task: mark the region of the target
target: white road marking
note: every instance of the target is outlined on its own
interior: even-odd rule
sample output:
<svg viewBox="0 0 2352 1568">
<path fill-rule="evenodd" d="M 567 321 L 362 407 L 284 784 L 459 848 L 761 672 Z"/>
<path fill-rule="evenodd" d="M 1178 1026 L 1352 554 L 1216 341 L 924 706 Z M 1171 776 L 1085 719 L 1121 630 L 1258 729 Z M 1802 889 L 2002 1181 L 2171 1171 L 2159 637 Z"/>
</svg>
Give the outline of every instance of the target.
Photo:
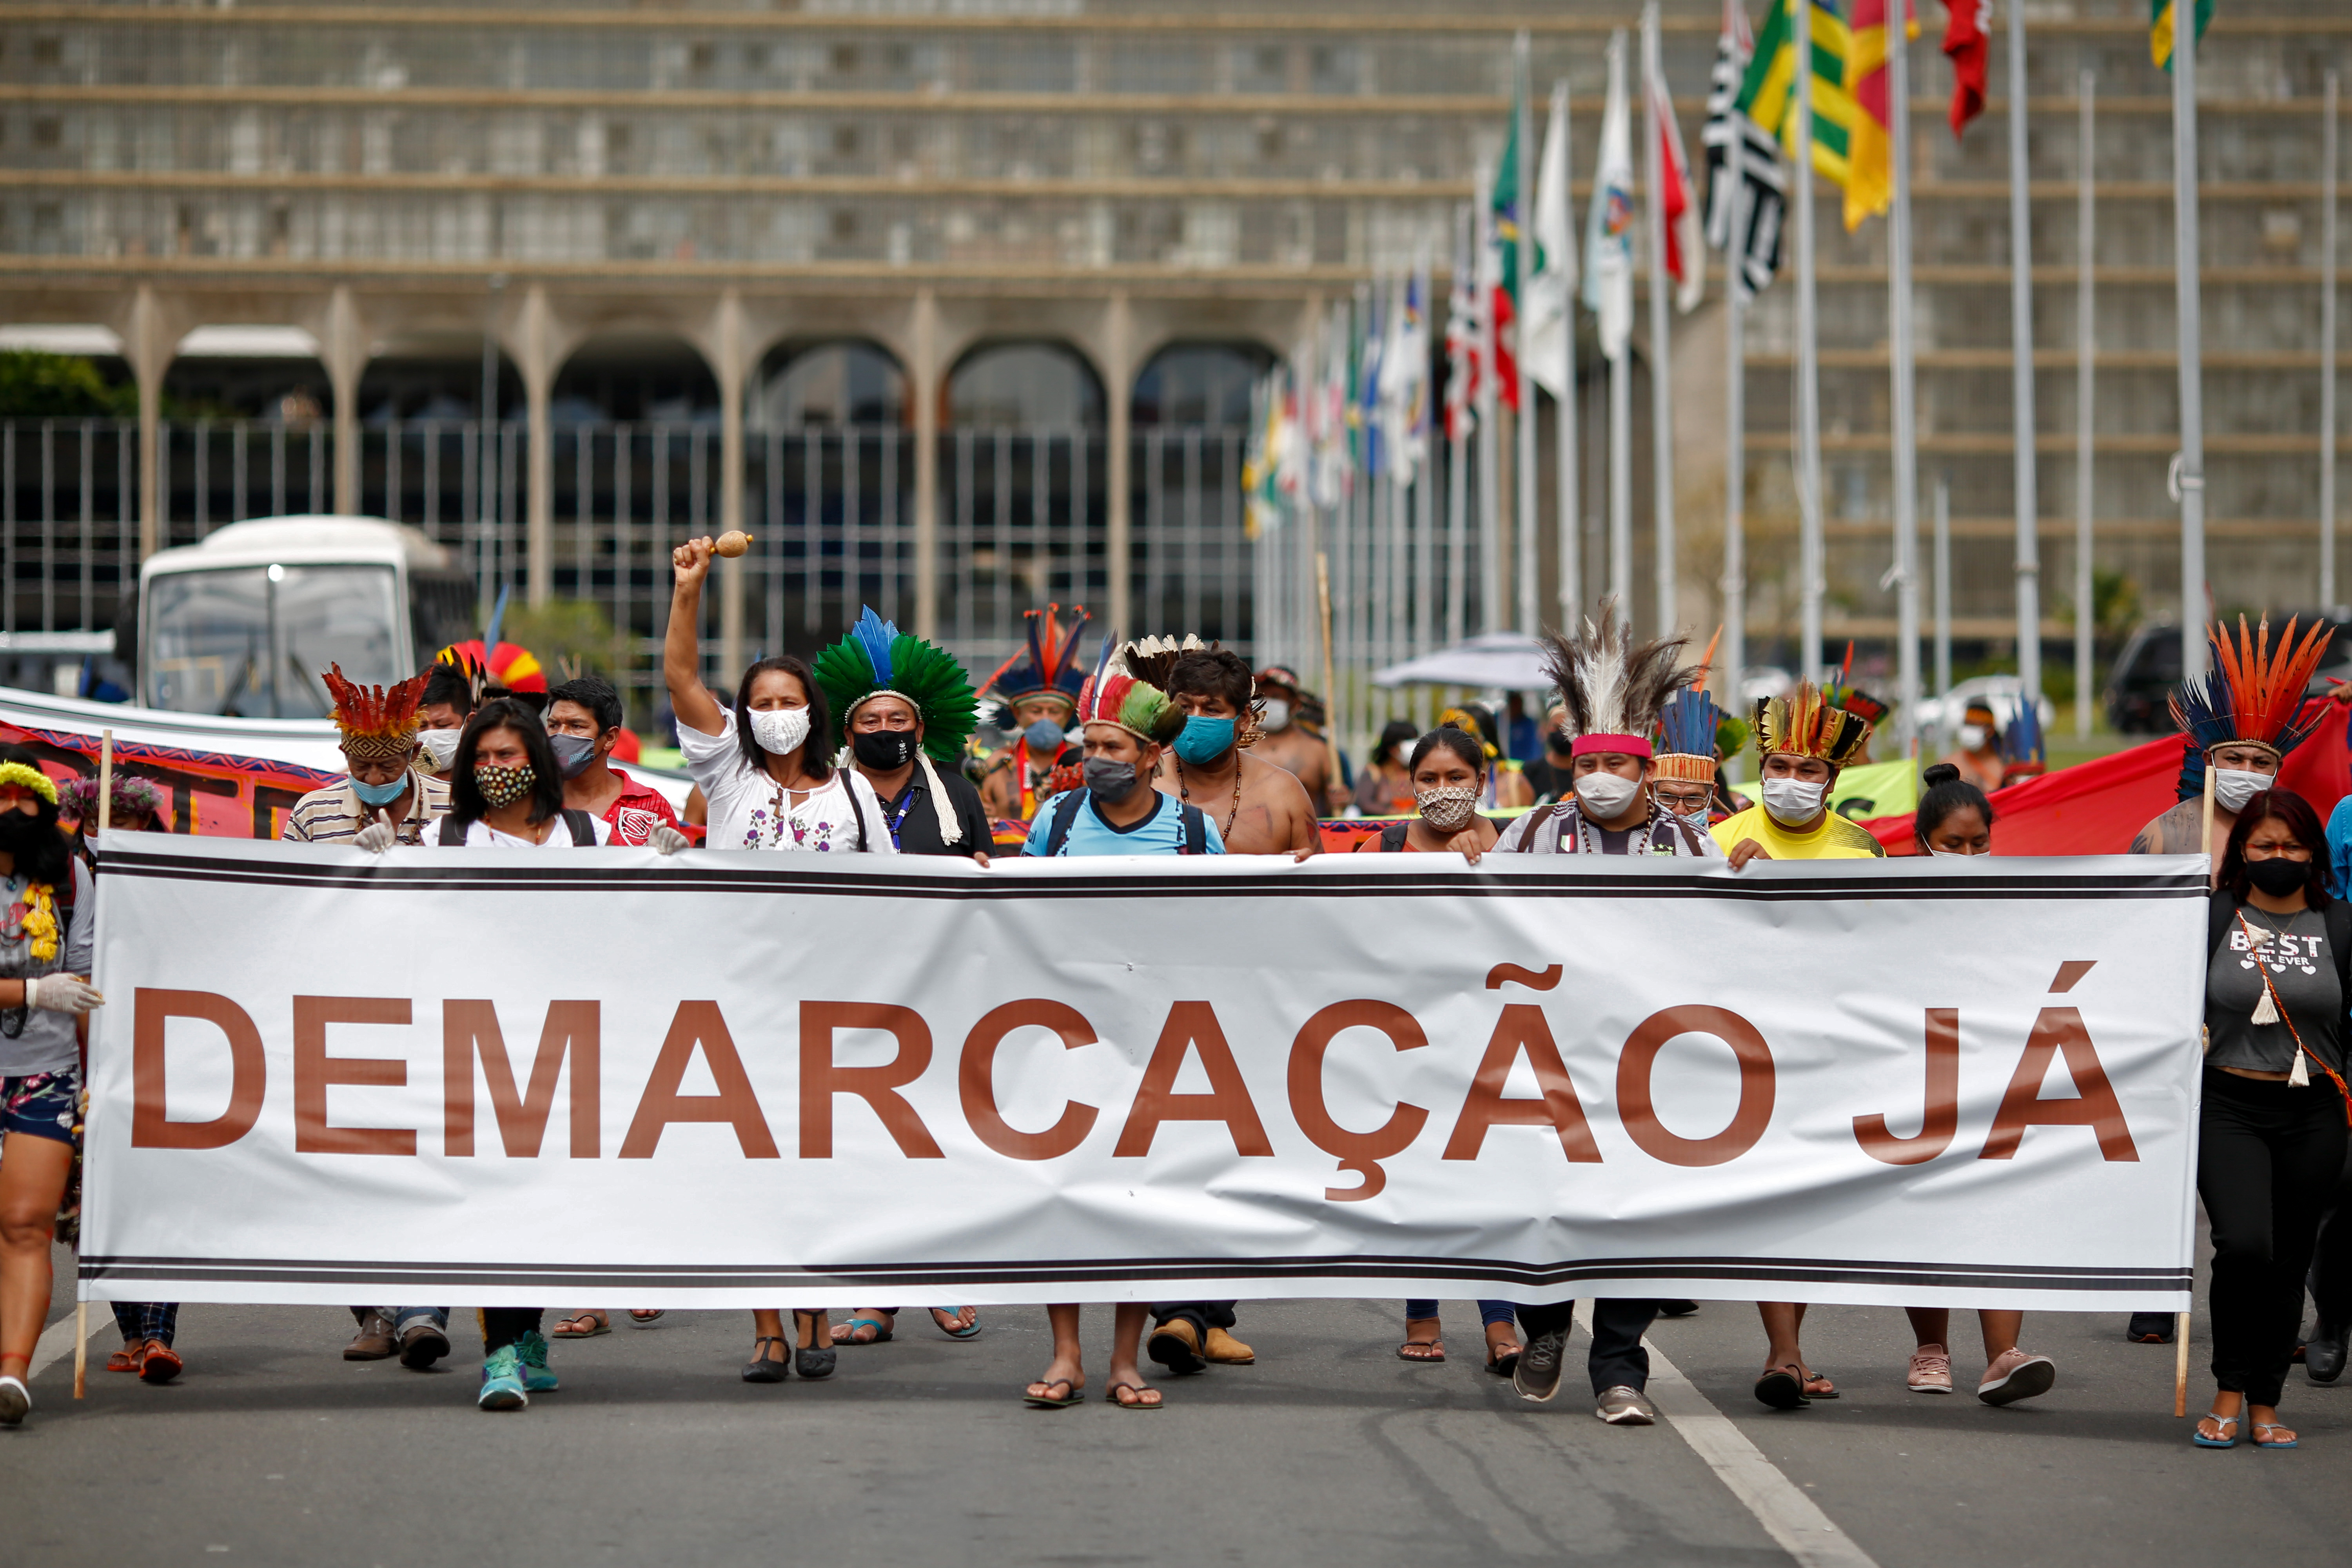
<svg viewBox="0 0 2352 1568">
<path fill-rule="evenodd" d="M 1653 1363 L 1647 1394 L 1663 1416 L 1801 1568 L 1877 1568 L 1874 1559 L 1831 1521 L 1822 1510 L 1782 1472 L 1682 1373 L 1653 1341 L 1645 1340 Z M 1591 1302 L 1588 1299 L 1578 1302 L 1577 1323 L 1590 1334 Z"/>
<path fill-rule="evenodd" d="M 75 1315 L 69 1312 L 42 1332 L 33 1352 L 26 1375 L 27 1384 L 55 1362 L 71 1355 L 75 1341 Z M 94 1303 L 90 1318 L 92 1334 L 99 1332 L 100 1325 L 114 1326 L 110 1303 Z"/>
</svg>

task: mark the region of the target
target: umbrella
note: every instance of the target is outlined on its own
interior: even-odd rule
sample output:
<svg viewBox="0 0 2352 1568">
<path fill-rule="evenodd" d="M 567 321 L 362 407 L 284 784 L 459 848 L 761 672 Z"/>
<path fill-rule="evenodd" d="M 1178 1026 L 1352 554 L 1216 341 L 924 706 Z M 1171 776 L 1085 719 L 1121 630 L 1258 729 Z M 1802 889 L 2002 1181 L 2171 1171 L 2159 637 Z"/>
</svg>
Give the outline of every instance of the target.
<svg viewBox="0 0 2352 1568">
<path fill-rule="evenodd" d="M 1517 630 L 1485 633 L 1455 645 L 1380 670 L 1372 677 L 1373 684 L 1383 688 L 1423 684 L 1524 691 L 1544 689 L 1552 684 L 1543 667 L 1543 650 L 1535 637 Z"/>
</svg>

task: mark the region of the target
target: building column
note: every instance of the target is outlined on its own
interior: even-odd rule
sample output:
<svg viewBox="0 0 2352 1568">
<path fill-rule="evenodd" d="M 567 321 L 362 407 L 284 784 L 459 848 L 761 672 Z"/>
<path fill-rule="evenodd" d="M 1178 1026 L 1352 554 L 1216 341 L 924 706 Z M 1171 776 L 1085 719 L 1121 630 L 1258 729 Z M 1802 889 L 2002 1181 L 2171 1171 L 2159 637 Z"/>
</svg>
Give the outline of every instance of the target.
<svg viewBox="0 0 2352 1568">
<path fill-rule="evenodd" d="M 550 405 L 555 362 L 552 312 L 543 286 L 534 283 L 525 292 L 518 326 L 518 368 L 525 386 L 527 409 L 527 602 L 535 607 L 551 601 L 554 558 L 552 451 Z"/>
<path fill-rule="evenodd" d="M 939 411 L 941 368 L 938 363 L 939 327 L 937 296 L 924 288 L 915 297 L 912 321 L 912 360 L 907 368 L 914 398 L 914 438 L 916 442 L 914 621 L 916 637 L 936 642 L 940 637 Z"/>
<path fill-rule="evenodd" d="M 336 515 L 356 516 L 360 509 L 360 432 L 356 405 L 358 389 L 367 358 L 365 335 L 349 287 L 338 286 L 331 293 L 321 354 L 331 383 L 334 463 L 333 506 Z"/>
<path fill-rule="evenodd" d="M 1122 637 L 1139 635 L 1131 616 L 1131 406 L 1133 322 L 1129 299 L 1124 292 L 1112 295 L 1106 310 L 1102 370 L 1108 417 L 1106 552 L 1110 628 Z"/>
<path fill-rule="evenodd" d="M 142 561 L 161 546 L 160 447 L 160 397 L 162 384 L 173 356 L 175 342 L 165 326 L 162 306 L 152 286 L 142 284 L 136 289 L 125 340 L 125 354 L 135 378 L 139 400 L 139 483 L 140 556 Z"/>
<path fill-rule="evenodd" d="M 712 363 L 722 407 L 721 441 L 720 531 L 742 529 L 744 515 L 744 321 L 740 292 L 730 288 L 722 292 L 716 313 Z M 737 679 L 745 665 L 747 560 L 740 557 L 720 559 L 720 674 L 722 680 Z"/>
</svg>

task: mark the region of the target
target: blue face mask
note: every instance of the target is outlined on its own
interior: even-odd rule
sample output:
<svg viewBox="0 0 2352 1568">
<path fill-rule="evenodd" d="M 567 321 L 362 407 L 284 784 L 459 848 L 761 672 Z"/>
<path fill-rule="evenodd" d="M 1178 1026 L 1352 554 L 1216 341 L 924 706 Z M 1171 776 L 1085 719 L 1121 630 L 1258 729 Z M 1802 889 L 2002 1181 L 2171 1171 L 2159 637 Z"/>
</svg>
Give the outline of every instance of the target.
<svg viewBox="0 0 2352 1568">
<path fill-rule="evenodd" d="M 1023 733 L 1030 752 L 1051 754 L 1058 752 L 1067 736 L 1064 727 L 1049 718 L 1041 718 L 1027 727 Z"/>
<path fill-rule="evenodd" d="M 377 808 L 390 806 L 409 786 L 408 775 L 404 773 L 386 784 L 376 785 L 352 775 L 348 781 L 358 798 L 368 806 Z"/>
<path fill-rule="evenodd" d="M 1204 764 L 1223 755 L 1234 747 L 1237 721 L 1232 718 L 1215 718 L 1195 715 L 1188 718 L 1184 727 L 1173 742 L 1173 748 L 1181 761 L 1198 765 Z"/>
</svg>

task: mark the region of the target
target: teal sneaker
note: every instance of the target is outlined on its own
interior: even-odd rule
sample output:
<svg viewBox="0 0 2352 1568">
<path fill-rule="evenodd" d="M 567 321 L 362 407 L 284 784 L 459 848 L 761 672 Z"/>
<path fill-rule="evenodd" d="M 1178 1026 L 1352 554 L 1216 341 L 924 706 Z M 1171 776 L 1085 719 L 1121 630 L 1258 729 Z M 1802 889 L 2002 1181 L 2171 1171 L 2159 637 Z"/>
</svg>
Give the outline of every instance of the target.
<svg viewBox="0 0 2352 1568">
<path fill-rule="evenodd" d="M 522 1386 L 530 1393 L 541 1393 L 558 1390 L 561 1382 L 549 1367 L 549 1342 L 541 1331 L 528 1331 L 516 1342 L 513 1348 L 518 1355 Z"/>
<path fill-rule="evenodd" d="M 516 1346 L 509 1345 L 490 1353 L 483 1363 L 483 1384 L 477 1401 L 478 1408 L 488 1411 L 508 1411 L 527 1408 L 528 1403 L 521 1362 Z"/>
</svg>

